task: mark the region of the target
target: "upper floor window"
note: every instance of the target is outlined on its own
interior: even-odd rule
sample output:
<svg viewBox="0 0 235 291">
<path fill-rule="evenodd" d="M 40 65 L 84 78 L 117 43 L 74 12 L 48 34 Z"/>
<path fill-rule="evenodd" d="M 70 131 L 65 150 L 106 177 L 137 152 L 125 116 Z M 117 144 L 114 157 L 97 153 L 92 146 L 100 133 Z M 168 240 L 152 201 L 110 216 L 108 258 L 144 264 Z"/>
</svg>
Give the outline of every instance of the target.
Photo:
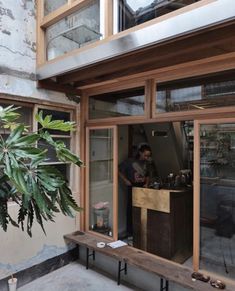
<svg viewBox="0 0 235 291">
<path fill-rule="evenodd" d="M 115 5 L 118 5 L 118 32 L 122 31 L 140 24 L 150 20 L 171 12 L 186 6 L 193 3 L 198 2 L 198 0 L 117 0 Z"/>
<path fill-rule="evenodd" d="M 196 110 L 202 110 L 210 108 L 214 108 L 228 106 L 235 106 L 235 79 L 223 80 L 221 75 L 221 81 L 213 81 L 213 79 L 195 80 L 179 80 L 174 82 L 170 82 L 166 84 L 158 84 L 156 92 L 156 112 L 160 113 L 163 112 L 181 111 Z"/>
<path fill-rule="evenodd" d="M 62 6 L 66 4 L 67 4 L 68 0 L 44 0 L 44 14 L 45 16 L 56 10 Z"/>
<path fill-rule="evenodd" d="M 73 50 L 84 46 L 94 42 L 98 40 L 102 37 L 101 31 L 100 18 L 100 0 L 91 0 L 93 1 L 88 1 L 86 6 L 84 6 L 71 15 L 67 16 L 61 20 L 50 26 L 46 30 L 46 47 L 47 59 L 50 60 Z"/>
<path fill-rule="evenodd" d="M 89 101 L 89 118 L 94 119 L 105 118 L 131 116 L 143 116 L 145 112 L 145 87 L 140 87 L 138 88 L 134 88 L 117 91 L 90 96 Z"/>
</svg>

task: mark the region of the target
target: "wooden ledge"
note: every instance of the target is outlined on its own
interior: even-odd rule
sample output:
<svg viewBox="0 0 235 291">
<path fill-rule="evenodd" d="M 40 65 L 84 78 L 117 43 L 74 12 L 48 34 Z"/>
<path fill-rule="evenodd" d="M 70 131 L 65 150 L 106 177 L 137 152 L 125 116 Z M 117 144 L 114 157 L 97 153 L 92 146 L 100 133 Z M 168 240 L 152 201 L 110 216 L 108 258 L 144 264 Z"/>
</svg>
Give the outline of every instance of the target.
<svg viewBox="0 0 235 291">
<path fill-rule="evenodd" d="M 199 291 L 207 291 L 213 289 L 208 282 L 206 283 L 199 281 L 192 282 L 191 275 L 193 270 L 184 266 L 148 253 L 130 246 L 125 246 L 115 249 L 113 249 L 107 246 L 103 248 L 98 248 L 97 243 L 102 241 L 109 244 L 110 240 L 88 233 L 78 231 L 73 233 L 65 235 L 64 238 L 69 241 L 92 250 L 126 263 L 129 265 L 134 266 L 147 272 L 152 273 L 172 282 L 176 283 L 184 287 Z M 235 289 L 234 285 L 230 285 L 226 280 L 225 282 L 227 291 L 234 291 Z M 213 279 L 219 279 L 214 277 L 213 277 Z"/>
</svg>

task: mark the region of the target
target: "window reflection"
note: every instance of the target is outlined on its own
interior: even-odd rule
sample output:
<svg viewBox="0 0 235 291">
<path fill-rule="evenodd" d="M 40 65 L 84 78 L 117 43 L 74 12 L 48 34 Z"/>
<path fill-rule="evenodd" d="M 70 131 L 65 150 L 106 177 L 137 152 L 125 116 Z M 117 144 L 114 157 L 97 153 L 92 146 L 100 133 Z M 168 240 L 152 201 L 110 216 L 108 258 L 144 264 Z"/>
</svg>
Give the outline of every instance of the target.
<svg viewBox="0 0 235 291">
<path fill-rule="evenodd" d="M 186 6 L 193 3 L 197 2 L 197 0 L 140 0 L 119 0 L 119 31 L 122 31 L 155 18 Z"/>
<path fill-rule="evenodd" d="M 46 36 L 47 44 L 46 48 L 47 52 L 47 59 L 50 60 L 56 57 L 64 54 L 78 48 L 82 47 L 98 40 L 102 37 L 100 30 L 100 5 L 99 0 L 94 0 L 89 2 L 89 6 L 84 7 L 72 14 L 68 16 L 51 26 L 46 30 Z"/>
<path fill-rule="evenodd" d="M 144 91 L 144 86 L 139 88 L 125 89 L 125 90 L 106 93 L 98 95 L 92 96 L 89 99 L 89 117 L 92 119 L 112 117 L 125 116 L 135 116 L 144 114 L 144 104 L 145 100 Z"/>
<path fill-rule="evenodd" d="M 210 124 L 208 125 L 202 125 L 200 131 L 200 140 L 201 144 L 200 149 L 200 166 L 201 178 L 200 199 L 201 203 L 200 222 L 200 268 L 215 272 L 234 279 L 235 271 L 235 235 L 235 196 L 234 192 L 235 182 L 235 150 L 234 146 L 235 130 L 235 124 Z"/>
<path fill-rule="evenodd" d="M 62 6 L 66 4 L 67 4 L 68 0 L 44 0 L 44 14 L 45 16 L 61 7 Z"/>
<path fill-rule="evenodd" d="M 95 130 L 90 130 L 90 141 L 89 164 L 89 196 L 90 210 L 89 229 L 102 234 L 111 236 L 113 232 L 113 223 L 112 219 L 113 215 L 113 148 L 113 131 L 110 129 L 99 129 Z"/>
<path fill-rule="evenodd" d="M 224 81 L 220 82 L 205 81 L 195 81 L 191 82 L 186 80 L 182 80 L 177 82 L 177 84 L 158 85 L 156 93 L 156 111 L 160 113 L 163 112 L 181 111 L 196 110 L 201 110 L 209 108 L 213 108 L 227 106 L 235 106 L 235 80 Z M 188 81 L 190 85 L 185 85 Z"/>
</svg>

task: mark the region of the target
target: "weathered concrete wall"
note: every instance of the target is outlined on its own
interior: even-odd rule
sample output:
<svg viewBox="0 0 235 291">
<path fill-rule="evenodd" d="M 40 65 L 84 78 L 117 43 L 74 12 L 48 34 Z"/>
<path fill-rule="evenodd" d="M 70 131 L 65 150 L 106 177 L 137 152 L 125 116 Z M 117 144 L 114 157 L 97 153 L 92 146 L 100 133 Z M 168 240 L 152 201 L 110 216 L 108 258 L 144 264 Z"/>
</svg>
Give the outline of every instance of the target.
<svg viewBox="0 0 235 291">
<path fill-rule="evenodd" d="M 72 103 L 67 100 L 63 94 L 45 90 L 38 90 L 36 87 L 36 78 L 35 74 L 36 66 L 36 23 L 35 0 L 0 0 L 0 98 L 4 98 L 4 94 L 8 94 L 13 100 L 20 96 L 27 98 L 35 98 L 39 100 L 48 100 L 63 103 Z M 63 234 L 71 232 L 75 230 L 77 226 L 75 219 L 67 218 L 59 214 L 56 218 L 56 223 L 46 223 L 45 228 L 48 236 L 45 236 L 38 225 L 35 225 L 33 232 L 33 238 L 29 238 L 27 234 L 16 228 L 10 226 L 7 234 L 0 228 L 0 279 L 5 277 L 17 271 L 22 270 L 53 257 L 66 252 L 68 248 L 63 239 Z M 9 203 L 9 211 L 13 217 L 17 217 L 17 205 L 13 203 Z"/>
<path fill-rule="evenodd" d="M 38 90 L 36 87 L 36 30 L 36 0 L 0 0 L 0 93 L 16 95 L 53 101 L 63 103 L 68 103 L 68 100 L 64 96 L 64 94 L 43 90 Z"/>
</svg>

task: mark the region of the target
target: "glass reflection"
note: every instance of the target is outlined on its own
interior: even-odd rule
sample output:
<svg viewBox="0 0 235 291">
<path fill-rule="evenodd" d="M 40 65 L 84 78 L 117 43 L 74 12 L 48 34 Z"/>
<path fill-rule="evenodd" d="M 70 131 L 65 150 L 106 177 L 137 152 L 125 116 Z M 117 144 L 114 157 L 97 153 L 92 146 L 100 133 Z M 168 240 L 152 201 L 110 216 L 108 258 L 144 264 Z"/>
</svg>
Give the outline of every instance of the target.
<svg viewBox="0 0 235 291">
<path fill-rule="evenodd" d="M 102 234 L 112 236 L 113 230 L 113 223 L 112 219 L 113 215 L 113 150 L 113 133 L 112 129 L 99 129 L 95 130 L 90 130 L 90 146 L 89 179 L 90 214 L 89 225 L 89 229 Z"/>
<path fill-rule="evenodd" d="M 180 80 L 174 84 L 160 85 L 159 83 L 156 93 L 156 110 L 158 113 L 167 112 L 178 111 L 201 110 L 212 108 L 227 106 L 235 106 L 235 80 L 224 81 L 218 82 L 209 82 L 197 80 L 191 82 L 186 80 Z M 191 85 L 184 85 L 188 83 Z"/>
<path fill-rule="evenodd" d="M 215 272 L 234 279 L 235 271 L 235 235 L 235 180 L 235 149 L 234 145 L 235 135 L 235 124 L 210 124 L 208 125 L 202 125 L 200 131 L 201 138 L 200 153 L 201 157 L 200 161 L 201 181 L 200 198 L 201 202 L 200 225 L 200 268 Z"/>
<path fill-rule="evenodd" d="M 46 45 L 47 55 L 47 59 L 50 60 L 73 50 L 82 47 L 98 40 L 102 37 L 100 30 L 100 5 L 99 0 L 88 1 L 89 5 L 84 7 L 54 24 L 47 28 L 46 33 L 47 47 Z"/>
<path fill-rule="evenodd" d="M 119 0 L 119 27 L 119 31 L 122 31 L 132 27 L 150 20 L 160 16 L 171 12 L 186 6 L 193 3 L 197 2 L 197 0 L 175 0 L 171 1 L 159 0 Z"/>
<path fill-rule="evenodd" d="M 51 0 L 44 0 L 44 14 L 45 16 L 61 7 L 62 6 L 66 4 L 67 4 L 68 0 L 55 0 L 57 1 Z"/>
<path fill-rule="evenodd" d="M 125 116 L 135 116 L 144 114 L 144 106 L 145 100 L 144 91 L 144 87 L 138 87 L 140 88 L 125 89 L 125 90 L 106 93 L 98 95 L 92 96 L 89 99 L 89 117 L 92 119 L 112 117 Z"/>
</svg>

